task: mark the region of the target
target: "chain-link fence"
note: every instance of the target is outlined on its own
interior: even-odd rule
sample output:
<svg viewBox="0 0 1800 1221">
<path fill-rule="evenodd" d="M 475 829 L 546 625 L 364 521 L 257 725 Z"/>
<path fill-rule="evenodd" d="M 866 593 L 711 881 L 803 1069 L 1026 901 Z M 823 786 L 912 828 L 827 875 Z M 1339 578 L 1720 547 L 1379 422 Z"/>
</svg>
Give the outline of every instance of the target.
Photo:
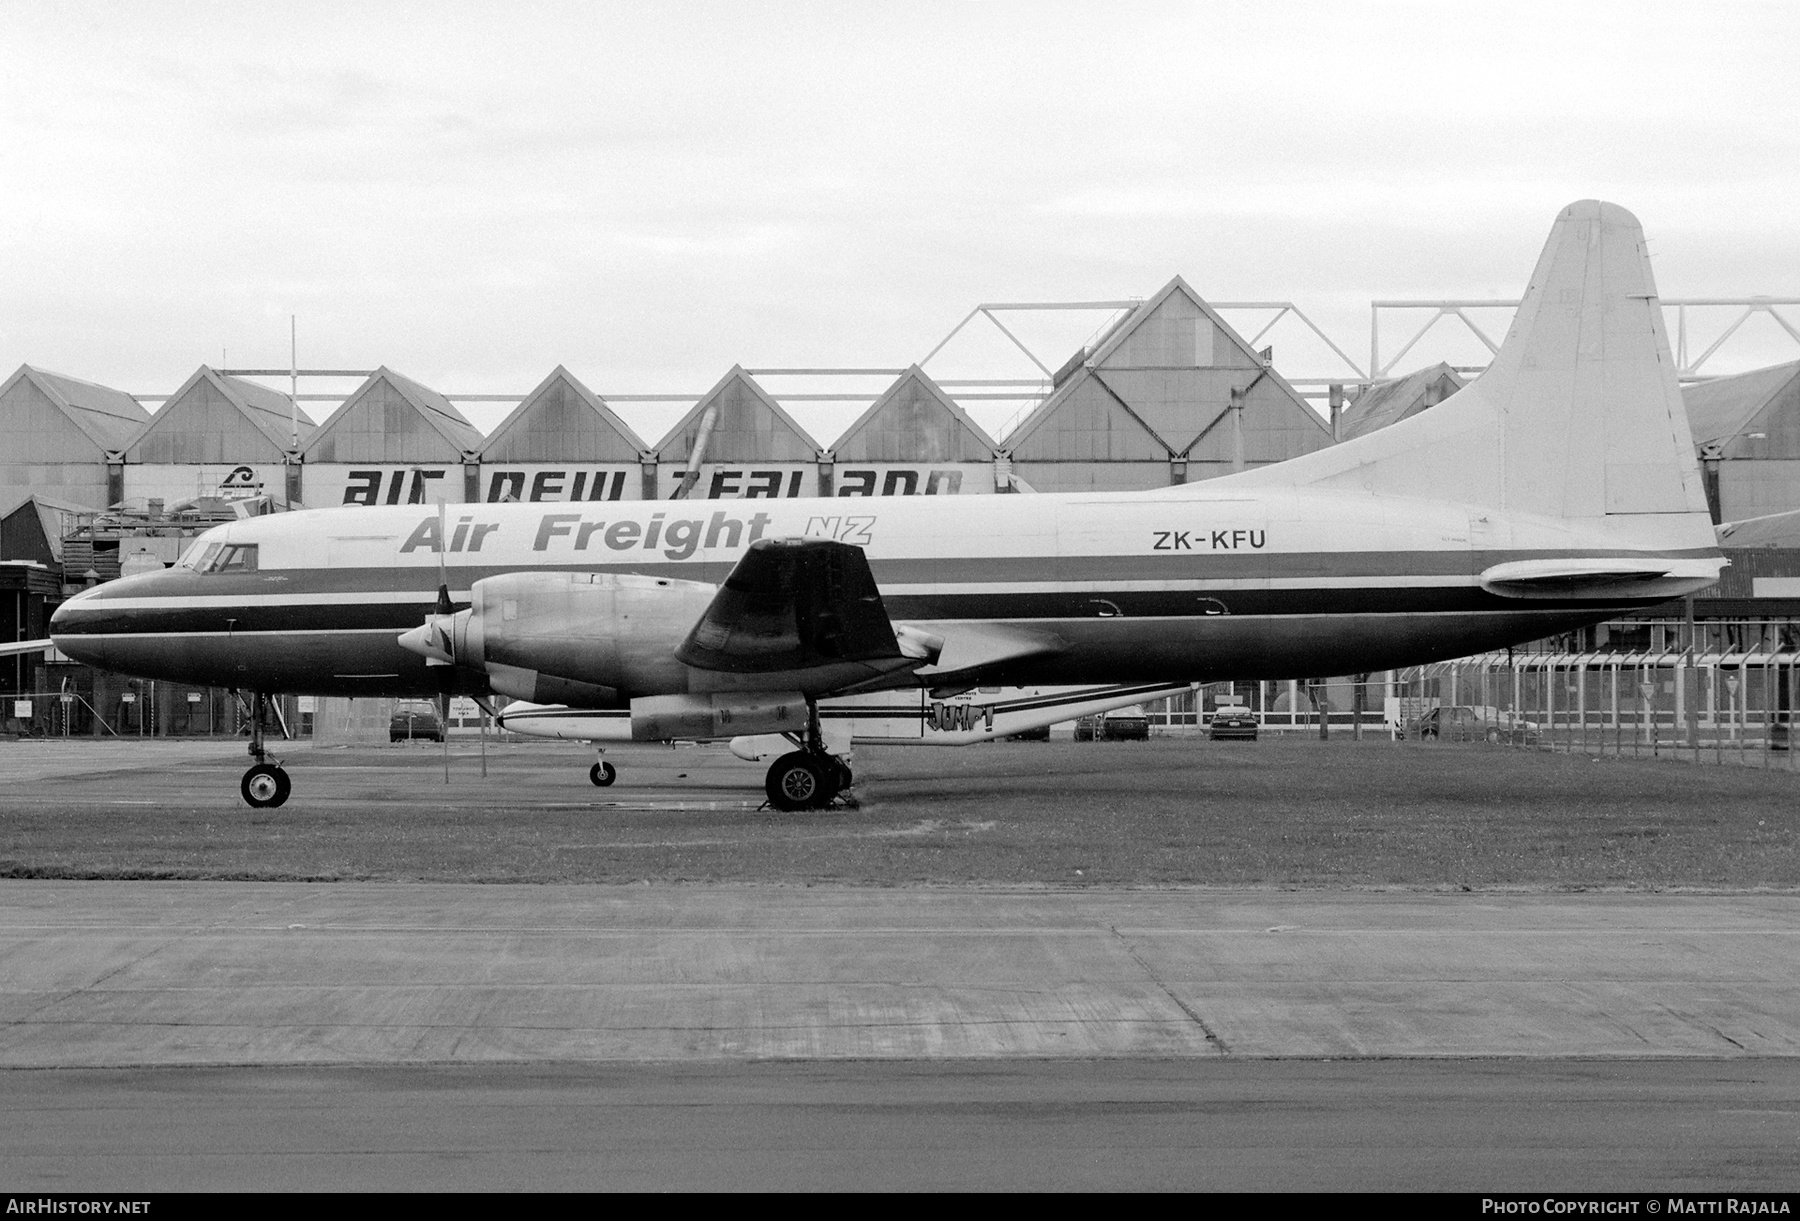
<svg viewBox="0 0 1800 1221">
<path fill-rule="evenodd" d="M 1154 735 L 1178 737 L 1204 734 L 1219 706 L 1246 708 L 1264 730 L 1277 732 L 1342 733 L 1354 737 L 1386 735 L 1397 678 L 1391 674 L 1378 673 L 1311 680 L 1269 680 L 1211 684 L 1195 691 L 1145 706 Z"/>
<path fill-rule="evenodd" d="M 104 674 L 86 674 L 81 681 L 0 695 L 0 733 L 27 738 L 60 739 L 93 738 L 182 738 L 248 736 L 249 696 L 219 688 L 205 688 Z M 296 737 L 311 734 L 311 700 L 287 695 L 272 703 L 271 728 L 281 736 Z"/>
<path fill-rule="evenodd" d="M 1800 695 L 1800 625 L 1778 619 L 1687 624 L 1669 623 L 1641 633 L 1646 649 L 1556 650 L 1493 653 L 1404 670 L 1324 679 L 1221 683 L 1150 708 L 1152 732 L 1173 737 L 1202 733 L 1221 706 L 1246 707 L 1264 730 L 1287 733 L 1479 743 L 1520 749 L 1663 757 L 1699 762 L 1800 770 L 1789 748 L 1795 701 Z"/>
<path fill-rule="evenodd" d="M 1710 653 L 1545 654 L 1477 657 L 1425 667 L 1408 677 L 1421 707 L 1420 720 L 1449 737 L 1451 724 L 1477 726 L 1483 739 L 1523 748 L 1594 753 L 1664 756 L 1704 763 L 1734 763 L 1797 770 L 1789 742 L 1800 652 L 1781 650 Z"/>
</svg>

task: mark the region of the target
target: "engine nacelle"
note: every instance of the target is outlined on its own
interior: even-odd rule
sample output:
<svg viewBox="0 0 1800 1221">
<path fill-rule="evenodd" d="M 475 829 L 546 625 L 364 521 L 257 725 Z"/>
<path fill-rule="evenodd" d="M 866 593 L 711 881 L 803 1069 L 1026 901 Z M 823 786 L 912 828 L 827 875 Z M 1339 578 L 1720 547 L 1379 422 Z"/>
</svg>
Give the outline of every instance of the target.
<svg viewBox="0 0 1800 1221">
<path fill-rule="evenodd" d="M 706 583 L 608 573 L 524 572 L 486 578 L 473 583 L 471 608 L 455 615 L 451 635 L 455 664 L 487 673 L 490 686 L 501 694 L 540 703 L 558 703 L 581 707 L 617 707 L 634 692 L 682 688 L 686 669 L 673 653 L 715 597 L 718 587 Z"/>
</svg>

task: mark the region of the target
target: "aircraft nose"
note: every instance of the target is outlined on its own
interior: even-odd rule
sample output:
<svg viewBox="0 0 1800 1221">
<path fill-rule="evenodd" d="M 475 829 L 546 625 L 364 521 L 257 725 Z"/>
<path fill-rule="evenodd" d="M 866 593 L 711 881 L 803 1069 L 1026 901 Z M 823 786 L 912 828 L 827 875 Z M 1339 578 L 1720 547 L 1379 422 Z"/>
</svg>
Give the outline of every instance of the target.
<svg viewBox="0 0 1800 1221">
<path fill-rule="evenodd" d="M 51 615 L 48 632 L 57 648 L 74 660 L 103 669 L 118 669 L 128 658 L 119 651 L 119 633 L 137 630 L 131 611 L 121 604 L 119 595 L 137 592 L 148 583 L 154 588 L 158 574 L 142 574 L 117 579 L 78 593 L 58 606 Z M 108 648 L 108 640 L 114 641 L 112 649 Z"/>
<path fill-rule="evenodd" d="M 79 609 L 72 609 L 74 599 L 57 607 L 52 614 L 49 626 L 49 634 L 57 649 L 75 661 L 94 666 L 104 668 L 104 649 L 100 638 L 73 629 L 80 614 Z"/>
</svg>

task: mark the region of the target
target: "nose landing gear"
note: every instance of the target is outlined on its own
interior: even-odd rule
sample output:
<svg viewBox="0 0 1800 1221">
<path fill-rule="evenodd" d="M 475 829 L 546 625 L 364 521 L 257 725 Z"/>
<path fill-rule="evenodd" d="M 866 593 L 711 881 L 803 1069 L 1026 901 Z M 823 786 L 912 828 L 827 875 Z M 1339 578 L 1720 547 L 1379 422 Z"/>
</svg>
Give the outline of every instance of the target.
<svg viewBox="0 0 1800 1221">
<path fill-rule="evenodd" d="M 609 787 L 616 781 L 617 773 L 613 765 L 599 757 L 589 770 L 589 777 L 592 784 L 599 787 Z"/>
<path fill-rule="evenodd" d="M 291 780 L 278 760 L 270 760 L 264 745 L 264 722 L 267 709 L 267 695 L 258 691 L 254 696 L 251 723 L 251 740 L 247 751 L 256 762 L 243 774 L 239 789 L 247 804 L 254 808 L 273 808 L 282 806 L 291 794 Z"/>
</svg>

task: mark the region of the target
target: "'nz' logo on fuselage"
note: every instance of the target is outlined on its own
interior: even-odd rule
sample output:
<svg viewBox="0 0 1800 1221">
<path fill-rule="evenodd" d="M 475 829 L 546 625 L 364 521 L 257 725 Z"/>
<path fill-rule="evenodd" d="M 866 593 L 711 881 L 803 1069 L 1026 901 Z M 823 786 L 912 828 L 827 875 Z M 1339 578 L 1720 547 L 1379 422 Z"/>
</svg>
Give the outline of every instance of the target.
<svg viewBox="0 0 1800 1221">
<path fill-rule="evenodd" d="M 824 538 L 860 546 L 872 545 L 871 529 L 876 519 L 874 515 L 867 516 L 815 517 L 809 519 L 804 532 L 807 537 Z"/>
</svg>

